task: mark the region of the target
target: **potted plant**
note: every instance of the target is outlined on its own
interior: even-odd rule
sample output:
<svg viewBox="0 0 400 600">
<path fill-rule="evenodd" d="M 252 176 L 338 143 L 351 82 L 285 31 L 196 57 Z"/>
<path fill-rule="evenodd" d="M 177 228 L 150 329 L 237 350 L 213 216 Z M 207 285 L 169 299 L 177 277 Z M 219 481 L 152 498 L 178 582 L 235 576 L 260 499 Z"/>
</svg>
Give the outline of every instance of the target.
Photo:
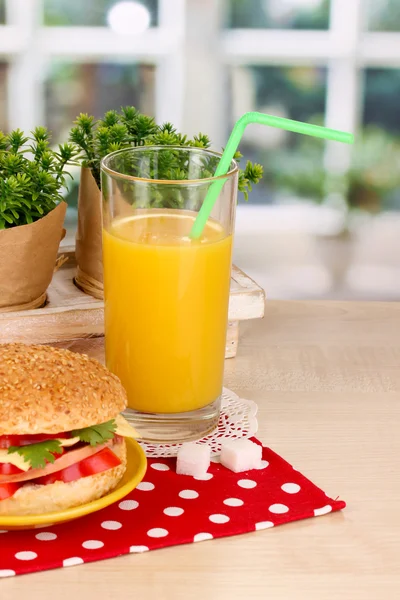
<svg viewBox="0 0 400 600">
<path fill-rule="evenodd" d="M 12 311 L 36 308 L 44 304 L 46 299 L 46 291 L 51 281 L 56 262 L 59 244 L 63 235 L 63 224 L 66 208 L 61 192 L 65 185 L 66 165 L 72 162 L 80 151 L 71 144 L 60 145 L 57 150 L 50 149 L 50 135 L 46 128 L 38 127 L 27 137 L 21 130 L 16 130 L 7 135 L 0 131 L 0 311 Z"/>
<path fill-rule="evenodd" d="M 190 139 L 176 130 L 170 122 L 160 126 L 156 124 L 153 118 L 142 114 L 136 108 L 128 106 L 123 108 L 118 112 L 114 110 L 107 112 L 102 119 L 96 121 L 93 117 L 86 114 L 79 114 L 70 133 L 70 141 L 76 144 L 82 151 L 82 163 L 78 202 L 78 225 L 76 237 L 76 250 L 77 270 L 75 282 L 82 290 L 98 298 L 103 298 L 102 241 L 100 177 L 100 163 L 102 158 L 113 151 L 133 146 L 146 145 L 179 146 L 195 146 L 205 148 L 210 147 L 210 140 L 206 135 L 200 134 Z M 239 189 L 247 198 L 252 185 L 258 183 L 262 175 L 262 166 L 248 162 L 244 170 L 240 170 L 239 179 Z M 172 178 L 166 170 L 166 178 Z M 241 155 L 237 153 L 236 158 L 240 160 Z"/>
</svg>

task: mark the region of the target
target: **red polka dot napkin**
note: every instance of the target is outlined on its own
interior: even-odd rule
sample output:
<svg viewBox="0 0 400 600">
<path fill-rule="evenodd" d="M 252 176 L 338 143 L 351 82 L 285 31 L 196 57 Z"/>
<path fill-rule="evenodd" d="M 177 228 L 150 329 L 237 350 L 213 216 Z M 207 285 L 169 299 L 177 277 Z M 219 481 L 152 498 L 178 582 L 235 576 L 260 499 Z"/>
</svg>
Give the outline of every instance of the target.
<svg viewBox="0 0 400 600">
<path fill-rule="evenodd" d="M 71 566 L 130 553 L 141 552 L 179 544 L 197 542 L 259 530 L 310 517 L 322 515 L 345 508 L 344 501 L 330 499 L 326 494 L 269 448 L 263 448 L 262 469 L 236 474 L 213 462 L 208 474 L 200 479 L 175 474 L 175 459 L 150 459 L 147 472 L 141 484 L 123 500 L 99 512 L 65 524 L 38 530 L 3 532 L 0 536 L 0 577 L 10 576 L 55 568 Z"/>
</svg>

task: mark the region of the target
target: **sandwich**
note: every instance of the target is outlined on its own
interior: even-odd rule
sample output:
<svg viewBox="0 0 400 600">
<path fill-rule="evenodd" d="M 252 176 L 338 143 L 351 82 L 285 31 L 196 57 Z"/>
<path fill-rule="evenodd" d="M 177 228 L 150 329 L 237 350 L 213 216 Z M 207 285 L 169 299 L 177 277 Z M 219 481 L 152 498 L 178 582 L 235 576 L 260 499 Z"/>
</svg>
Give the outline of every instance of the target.
<svg viewBox="0 0 400 600">
<path fill-rule="evenodd" d="M 36 515 L 62 510 L 81 505 L 102 497 L 116 487 L 126 471 L 127 453 L 125 439 L 138 437 L 135 431 L 120 413 L 127 405 L 126 393 L 118 378 L 97 361 L 86 356 L 48 346 L 16 344 L 0 344 L 0 515 Z"/>
</svg>

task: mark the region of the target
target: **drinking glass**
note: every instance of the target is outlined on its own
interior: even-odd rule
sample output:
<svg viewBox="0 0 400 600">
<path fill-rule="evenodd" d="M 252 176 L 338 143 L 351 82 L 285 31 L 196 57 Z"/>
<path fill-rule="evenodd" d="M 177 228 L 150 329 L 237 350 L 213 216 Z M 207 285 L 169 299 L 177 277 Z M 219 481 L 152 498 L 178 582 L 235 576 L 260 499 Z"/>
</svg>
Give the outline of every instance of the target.
<svg viewBox="0 0 400 600">
<path fill-rule="evenodd" d="M 103 159 L 101 166 L 103 217 L 103 248 L 105 315 L 105 343 L 107 367 L 121 379 L 128 396 L 128 409 L 123 414 L 147 442 L 174 443 L 198 439 L 212 431 L 218 426 L 223 379 L 230 285 L 232 243 L 238 184 L 238 165 L 232 160 L 229 172 L 221 178 L 225 182 L 200 238 L 191 240 L 189 233 L 210 186 L 216 179 L 213 175 L 221 155 L 207 149 L 191 147 L 142 146 L 113 152 Z"/>
</svg>

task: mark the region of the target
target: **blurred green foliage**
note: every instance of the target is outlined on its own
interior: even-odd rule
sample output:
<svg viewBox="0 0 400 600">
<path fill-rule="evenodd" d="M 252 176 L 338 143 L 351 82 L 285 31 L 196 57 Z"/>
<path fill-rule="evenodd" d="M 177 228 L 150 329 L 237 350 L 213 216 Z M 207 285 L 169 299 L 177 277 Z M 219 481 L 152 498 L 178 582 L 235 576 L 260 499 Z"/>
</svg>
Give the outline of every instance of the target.
<svg viewBox="0 0 400 600">
<path fill-rule="evenodd" d="M 383 128 L 390 132 L 395 132 L 400 134 L 400 112 L 399 108 L 400 88 L 400 70 L 392 69 L 382 69 L 366 69 L 365 76 L 364 109 L 363 121 L 365 125 L 374 124 Z"/>
<path fill-rule="evenodd" d="M 273 15 L 276 11 L 277 0 L 227 0 L 227 26 L 234 28 L 280 28 L 322 30 L 329 29 L 330 9 L 331 0 L 321 0 L 318 6 L 297 5 L 293 1 L 293 7 L 284 9 L 284 0 L 281 1 L 282 8 L 277 12 L 281 15 L 280 19 Z M 400 31 L 400 0 L 363 0 L 363 9 L 366 14 L 366 22 L 370 31 Z"/>
<path fill-rule="evenodd" d="M 323 119 L 325 108 L 327 68 L 301 67 L 297 66 L 291 67 L 257 66 L 251 68 L 256 94 L 256 100 L 258 107 L 264 104 L 284 106 L 287 117 L 298 120 L 304 120 L 320 124 Z M 298 135 L 292 137 L 297 139 Z"/>
<path fill-rule="evenodd" d="M 275 188 L 321 203 L 331 193 L 344 194 L 349 209 L 358 209 L 370 212 L 378 212 L 382 207 L 400 208 L 400 138 L 389 135 L 380 128 L 370 126 L 357 136 L 352 151 L 351 167 L 345 176 L 328 174 L 323 165 L 323 155 L 317 145 L 304 137 L 295 154 L 286 149 L 276 154 L 268 169 L 268 176 Z"/>
<path fill-rule="evenodd" d="M 399 0 L 367 0 L 366 5 L 369 14 L 368 25 L 368 29 L 372 31 L 400 31 L 400 4 Z"/>
<path fill-rule="evenodd" d="M 277 21 L 268 9 L 268 0 L 228 0 L 227 7 L 227 26 L 233 28 L 272 28 L 309 29 L 327 29 L 329 26 L 329 20 L 330 0 L 322 0 L 318 6 L 314 8 L 297 6 L 292 11 L 288 11 L 286 18 Z"/>
</svg>

